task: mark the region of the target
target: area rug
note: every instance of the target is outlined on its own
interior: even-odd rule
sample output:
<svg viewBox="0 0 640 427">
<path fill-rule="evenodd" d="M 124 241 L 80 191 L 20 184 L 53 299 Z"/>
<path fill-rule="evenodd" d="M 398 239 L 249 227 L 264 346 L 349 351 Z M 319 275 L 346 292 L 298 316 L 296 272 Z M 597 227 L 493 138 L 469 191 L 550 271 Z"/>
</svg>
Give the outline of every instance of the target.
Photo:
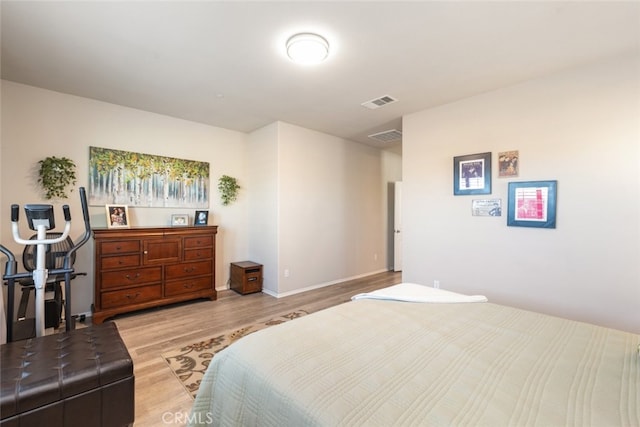
<svg viewBox="0 0 640 427">
<path fill-rule="evenodd" d="M 183 347 L 179 349 L 163 353 L 162 356 L 168 364 L 170 368 L 192 398 L 196 396 L 202 379 L 206 370 L 215 354 L 227 347 L 239 339 L 243 337 L 259 330 L 307 315 L 309 313 L 301 309 L 292 312 L 272 318 L 266 321 L 260 322 L 224 332 L 209 339 Z"/>
</svg>

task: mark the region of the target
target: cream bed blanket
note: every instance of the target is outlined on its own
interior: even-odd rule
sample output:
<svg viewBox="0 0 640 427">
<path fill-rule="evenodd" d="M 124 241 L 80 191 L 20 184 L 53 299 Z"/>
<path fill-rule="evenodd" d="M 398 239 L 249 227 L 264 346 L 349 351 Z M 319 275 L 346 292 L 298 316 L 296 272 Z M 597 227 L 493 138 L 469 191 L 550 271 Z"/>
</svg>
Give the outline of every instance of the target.
<svg viewBox="0 0 640 427">
<path fill-rule="evenodd" d="M 640 336 L 633 334 L 489 303 L 420 304 L 374 299 L 357 299 L 247 336 L 216 355 L 206 373 L 190 415 L 191 425 L 240 426 L 396 426 L 414 425 L 437 426 L 640 426 L 640 362 L 637 351 Z"/>
<path fill-rule="evenodd" d="M 441 289 L 437 289 L 413 283 L 402 283 L 371 292 L 358 294 L 352 297 L 352 300 L 365 299 L 374 299 L 389 300 L 422 303 L 451 303 L 474 302 L 487 302 L 487 298 L 482 295 L 475 295 L 469 296 Z"/>
</svg>

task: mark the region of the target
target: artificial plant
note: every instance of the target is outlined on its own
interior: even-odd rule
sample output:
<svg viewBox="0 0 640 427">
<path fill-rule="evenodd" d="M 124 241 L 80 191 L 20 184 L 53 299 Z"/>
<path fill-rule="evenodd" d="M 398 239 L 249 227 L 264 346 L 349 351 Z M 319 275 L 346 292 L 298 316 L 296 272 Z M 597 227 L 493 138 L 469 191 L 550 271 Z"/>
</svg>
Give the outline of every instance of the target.
<svg viewBox="0 0 640 427">
<path fill-rule="evenodd" d="M 226 175 L 224 175 L 219 178 L 218 186 L 221 196 L 222 204 L 226 206 L 237 199 L 237 194 L 240 187 L 237 182 L 237 179 Z"/>
<path fill-rule="evenodd" d="M 61 198 L 67 198 L 67 188 L 76 184 L 76 166 L 72 159 L 64 157 L 59 157 L 51 156 L 39 161 L 40 168 L 38 182 L 44 190 L 46 199 Z"/>
</svg>

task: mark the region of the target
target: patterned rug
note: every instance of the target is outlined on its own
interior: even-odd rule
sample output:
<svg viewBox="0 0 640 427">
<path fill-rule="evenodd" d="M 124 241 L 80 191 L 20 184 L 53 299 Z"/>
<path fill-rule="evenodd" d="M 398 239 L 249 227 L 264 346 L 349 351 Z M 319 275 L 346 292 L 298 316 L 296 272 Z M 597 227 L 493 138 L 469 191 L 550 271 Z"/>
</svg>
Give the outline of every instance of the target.
<svg viewBox="0 0 640 427">
<path fill-rule="evenodd" d="M 303 310 L 298 310 L 287 314 L 281 315 L 263 322 L 253 324 L 237 329 L 229 330 L 207 340 L 189 345 L 176 350 L 171 351 L 162 354 L 162 356 L 191 397 L 195 398 L 206 369 L 216 353 L 222 350 L 241 338 L 259 330 L 275 325 L 309 314 L 309 313 Z"/>
</svg>

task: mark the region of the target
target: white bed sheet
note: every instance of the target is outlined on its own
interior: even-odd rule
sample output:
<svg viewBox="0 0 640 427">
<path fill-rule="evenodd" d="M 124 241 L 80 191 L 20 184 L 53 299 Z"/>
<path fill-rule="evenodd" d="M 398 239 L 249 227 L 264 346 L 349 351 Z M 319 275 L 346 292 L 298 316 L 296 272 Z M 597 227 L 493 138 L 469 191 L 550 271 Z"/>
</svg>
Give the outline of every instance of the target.
<svg viewBox="0 0 640 427">
<path fill-rule="evenodd" d="M 486 302 L 488 301 L 486 297 L 482 295 L 466 295 L 445 290 L 433 288 L 426 286 L 413 283 L 402 283 L 371 292 L 358 294 L 352 297 L 352 300 L 367 299 L 375 299 L 423 303 L 457 303 Z"/>
<path fill-rule="evenodd" d="M 395 426 L 416 425 L 439 426 L 579 426 L 610 427 L 640 425 L 640 361 L 637 350 L 640 336 L 624 332 L 490 303 L 420 304 L 378 299 L 357 299 L 244 337 L 215 356 L 205 375 L 191 413 L 192 425 L 239 426 Z"/>
</svg>

